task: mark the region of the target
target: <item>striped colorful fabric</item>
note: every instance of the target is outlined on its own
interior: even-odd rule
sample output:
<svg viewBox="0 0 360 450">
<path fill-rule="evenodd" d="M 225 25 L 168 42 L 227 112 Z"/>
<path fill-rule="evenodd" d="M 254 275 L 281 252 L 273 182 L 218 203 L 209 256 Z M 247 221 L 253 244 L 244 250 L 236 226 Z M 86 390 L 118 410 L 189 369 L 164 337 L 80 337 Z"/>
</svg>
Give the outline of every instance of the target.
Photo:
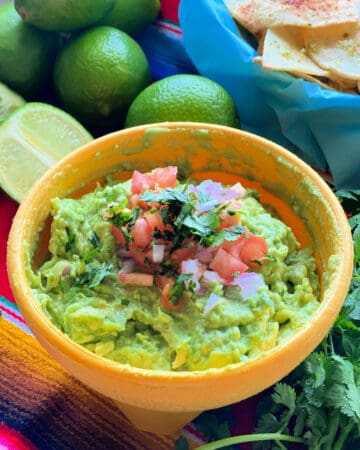
<svg viewBox="0 0 360 450">
<path fill-rule="evenodd" d="M 28 439 L 36 448 L 43 450 L 65 449 L 70 450 L 132 449 L 136 450 L 145 449 L 167 450 L 173 448 L 177 436 L 163 437 L 141 432 L 133 427 L 111 401 L 86 387 L 64 371 L 46 352 L 35 339 L 13 324 L 3 318 L 0 321 L 0 419 L 2 425 L 6 425 L 7 429 L 0 429 L 0 436 L 9 436 L 8 430 L 15 430 L 20 433 L 17 438 L 25 445 Z M 0 439 L 0 448 L 14 450 L 22 447 L 2 445 Z M 22 448 L 35 448 L 30 445 Z"/>
</svg>

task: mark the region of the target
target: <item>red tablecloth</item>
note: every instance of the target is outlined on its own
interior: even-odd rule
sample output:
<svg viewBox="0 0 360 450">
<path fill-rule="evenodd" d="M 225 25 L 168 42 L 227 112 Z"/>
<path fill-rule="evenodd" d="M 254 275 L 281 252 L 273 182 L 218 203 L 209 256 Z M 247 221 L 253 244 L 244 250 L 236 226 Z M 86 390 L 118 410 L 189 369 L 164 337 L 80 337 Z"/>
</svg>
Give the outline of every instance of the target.
<svg viewBox="0 0 360 450">
<path fill-rule="evenodd" d="M 9 285 L 6 268 L 6 251 L 7 239 L 8 235 L 11 225 L 13 217 L 17 209 L 17 204 L 6 196 L 4 193 L 0 192 L 0 223 L 1 221 L 0 230 L 0 296 L 4 296 L 8 299 L 13 301 L 13 296 Z"/>
</svg>

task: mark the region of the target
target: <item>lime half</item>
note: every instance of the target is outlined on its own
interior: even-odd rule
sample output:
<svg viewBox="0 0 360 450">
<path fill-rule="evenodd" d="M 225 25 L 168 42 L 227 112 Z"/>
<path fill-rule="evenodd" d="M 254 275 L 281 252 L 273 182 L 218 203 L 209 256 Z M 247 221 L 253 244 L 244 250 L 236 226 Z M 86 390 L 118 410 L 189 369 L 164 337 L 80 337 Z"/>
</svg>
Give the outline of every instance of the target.
<svg viewBox="0 0 360 450">
<path fill-rule="evenodd" d="M 4 84 L 0 82 L 0 123 L 4 121 L 8 116 L 12 112 L 19 107 L 25 104 L 25 100 L 19 95 L 9 88 Z"/>
<path fill-rule="evenodd" d="M 74 118 L 60 109 L 44 103 L 27 103 L 11 114 L 0 126 L 0 187 L 13 199 L 20 202 L 31 186 L 52 166 L 65 156 L 93 139 L 87 130 Z"/>
</svg>

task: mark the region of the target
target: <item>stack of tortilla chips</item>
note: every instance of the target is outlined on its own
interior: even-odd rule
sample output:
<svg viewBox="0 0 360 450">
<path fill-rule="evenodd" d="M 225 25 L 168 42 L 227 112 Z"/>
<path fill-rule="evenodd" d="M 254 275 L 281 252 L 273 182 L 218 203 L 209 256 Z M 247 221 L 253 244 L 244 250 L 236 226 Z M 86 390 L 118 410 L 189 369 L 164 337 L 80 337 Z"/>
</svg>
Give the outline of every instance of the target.
<svg viewBox="0 0 360 450">
<path fill-rule="evenodd" d="M 256 62 L 261 63 L 265 69 L 285 71 L 317 83 L 327 88 L 352 93 L 359 93 L 360 89 L 360 0 L 225 0 L 226 5 L 234 19 L 241 25 L 256 36 L 259 42 L 258 51 L 260 56 L 255 58 Z"/>
</svg>

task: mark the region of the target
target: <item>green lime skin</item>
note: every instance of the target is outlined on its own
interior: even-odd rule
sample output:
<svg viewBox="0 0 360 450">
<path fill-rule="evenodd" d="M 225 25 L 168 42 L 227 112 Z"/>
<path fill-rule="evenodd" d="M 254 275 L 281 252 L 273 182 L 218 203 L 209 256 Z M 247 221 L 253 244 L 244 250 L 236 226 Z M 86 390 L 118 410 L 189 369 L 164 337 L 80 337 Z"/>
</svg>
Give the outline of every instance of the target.
<svg viewBox="0 0 360 450">
<path fill-rule="evenodd" d="M 36 28 L 23 22 L 15 10 L 13 4 L 8 4 L 0 8 L 0 81 L 4 83 L 24 97 L 29 100 L 37 97 L 51 77 L 52 65 L 57 50 L 58 40 L 55 34 L 43 31 Z"/>
<path fill-rule="evenodd" d="M 101 19 L 114 5 L 114 0 L 22 0 L 15 0 L 15 7 L 18 12 L 24 21 L 37 27 L 44 30 L 55 31 L 70 31 L 93 25 Z"/>
<path fill-rule="evenodd" d="M 164 78 L 152 84 L 139 94 L 130 106 L 125 123 L 125 127 L 131 127 L 143 124 L 163 122 L 166 121 L 189 121 L 205 123 L 211 123 L 238 128 L 240 124 L 235 105 L 232 99 L 225 89 L 217 83 L 200 75 L 181 74 Z"/>
<path fill-rule="evenodd" d="M 15 92 L 7 87 L 5 84 L 0 82 L 0 124 L 6 120 L 12 112 L 22 106 L 26 103 L 24 99 Z"/>
<path fill-rule="evenodd" d="M 160 0 L 115 0 L 115 4 L 105 16 L 100 20 L 99 25 L 106 25 L 115 27 L 127 33 L 132 36 L 136 35 L 138 33 L 157 18 L 160 10 Z"/>
<path fill-rule="evenodd" d="M 86 126 L 95 127 L 100 130 L 112 130 L 119 129 L 122 125 L 128 109 L 133 100 L 151 81 L 150 69 L 146 56 L 137 42 L 125 33 L 112 27 L 100 26 L 88 30 L 71 40 L 59 54 L 54 67 L 54 85 L 60 101 L 63 107 Z"/>
</svg>

